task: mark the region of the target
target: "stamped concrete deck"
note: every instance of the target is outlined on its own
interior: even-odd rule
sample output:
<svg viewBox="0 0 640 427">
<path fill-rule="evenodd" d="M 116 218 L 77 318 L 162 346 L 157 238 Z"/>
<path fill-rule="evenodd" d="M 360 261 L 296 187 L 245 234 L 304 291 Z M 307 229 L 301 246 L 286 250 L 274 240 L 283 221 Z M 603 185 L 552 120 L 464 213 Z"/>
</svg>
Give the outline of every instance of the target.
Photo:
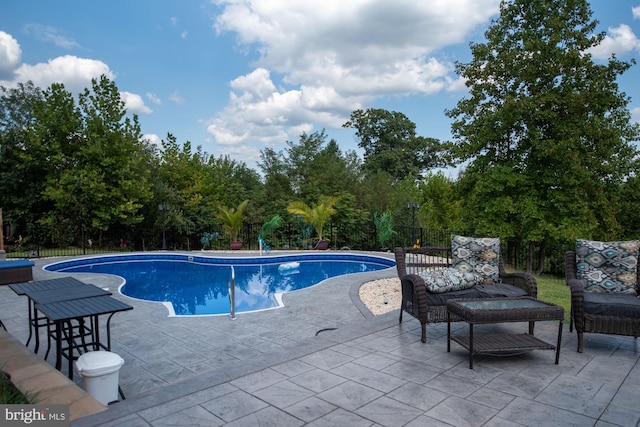
<svg viewBox="0 0 640 427">
<path fill-rule="evenodd" d="M 116 295 L 136 307 L 132 311 L 116 314 L 112 320 L 113 350 L 125 359 L 119 380 L 127 399 L 109 406 L 106 411 L 74 421 L 72 426 L 164 426 L 168 425 L 235 426 L 361 426 L 482 426 L 634 426 L 640 422 L 637 398 L 640 393 L 640 350 L 634 338 L 590 334 L 585 336 L 585 352 L 576 353 L 576 337 L 565 327 L 559 365 L 555 365 L 553 351 L 536 351 L 513 357 L 476 357 L 473 371 L 468 368 L 468 354 L 453 342 L 451 354 L 446 352 L 446 324 L 427 326 L 428 344 L 421 344 L 419 323 L 408 315 L 399 326 L 397 311 L 374 318 L 357 299 L 358 285 L 374 278 L 394 276 L 394 269 L 381 272 L 352 275 L 326 281 L 320 285 L 285 295 L 283 308 L 239 315 L 235 322 L 224 316 L 169 319 L 165 306 Z M 0 310 L 4 324 L 19 340 L 27 341 L 26 298 L 16 296 L 9 288 L 0 287 Z M 116 290 L 120 282 L 116 277 L 77 273 L 79 280 Z M 557 323 L 537 323 L 536 335 L 555 343 Z M 48 260 L 38 260 L 34 280 L 53 277 L 58 274 L 41 271 Z M 466 333 L 466 324 L 455 324 L 455 333 Z M 497 326 L 502 329 L 527 327 L 523 325 Z"/>
</svg>

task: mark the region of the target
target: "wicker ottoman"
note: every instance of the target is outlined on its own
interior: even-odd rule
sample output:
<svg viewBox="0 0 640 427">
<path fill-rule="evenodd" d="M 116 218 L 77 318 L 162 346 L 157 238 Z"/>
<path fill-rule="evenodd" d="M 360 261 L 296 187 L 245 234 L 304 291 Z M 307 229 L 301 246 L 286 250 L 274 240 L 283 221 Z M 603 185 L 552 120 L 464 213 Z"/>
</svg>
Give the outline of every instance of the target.
<svg viewBox="0 0 640 427">
<path fill-rule="evenodd" d="M 469 351 L 469 367 L 473 370 L 473 355 L 478 354 L 518 354 L 530 350 L 541 349 L 556 350 L 555 357 L 555 364 L 559 364 L 559 356 L 564 315 L 564 308 L 559 306 L 529 297 L 520 298 L 505 298 L 452 300 L 447 303 L 448 318 L 447 335 L 447 351 L 450 352 L 451 339 Z M 505 323 L 508 322 L 530 322 L 529 334 L 498 333 L 474 336 L 474 324 Z M 559 326 L 556 346 L 536 338 L 533 334 L 533 325 L 534 321 L 559 321 Z M 457 316 L 469 324 L 469 336 L 451 336 L 451 314 Z"/>
<path fill-rule="evenodd" d="M 32 269 L 35 264 L 34 262 L 26 259 L 17 259 L 15 260 L 10 260 L 0 261 L 0 285 L 30 281 L 33 280 L 33 276 Z"/>
</svg>

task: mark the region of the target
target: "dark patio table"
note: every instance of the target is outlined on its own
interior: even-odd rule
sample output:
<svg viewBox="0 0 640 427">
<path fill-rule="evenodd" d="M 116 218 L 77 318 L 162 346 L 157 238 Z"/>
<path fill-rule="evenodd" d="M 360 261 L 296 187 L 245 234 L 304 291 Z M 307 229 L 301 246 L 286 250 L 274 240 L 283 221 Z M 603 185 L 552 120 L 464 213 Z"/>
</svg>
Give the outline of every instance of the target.
<svg viewBox="0 0 640 427">
<path fill-rule="evenodd" d="M 39 303 L 45 303 L 104 295 L 111 295 L 111 291 L 106 291 L 91 284 L 87 284 L 72 277 L 62 277 L 60 278 L 15 284 L 8 285 L 17 295 L 28 296 L 28 303 L 29 335 L 26 344 L 28 346 L 32 338 L 35 334 L 35 345 L 34 352 L 38 353 L 40 344 L 39 335 L 39 327 L 49 326 L 46 317 L 39 316 L 34 306 Z M 47 356 L 49 351 L 49 346 L 47 350 Z"/>
<path fill-rule="evenodd" d="M 85 283 L 72 277 L 61 277 L 59 278 L 19 283 L 7 285 L 18 295 L 24 295 L 28 292 L 40 291 L 67 287 L 72 286 L 78 286 L 85 285 Z"/>
<path fill-rule="evenodd" d="M 74 349 L 80 352 L 82 347 L 92 346 L 95 351 L 101 348 L 110 351 L 111 347 L 110 322 L 115 313 L 134 309 L 133 307 L 117 299 L 107 295 L 60 301 L 40 304 L 36 304 L 36 309 L 45 315 L 55 328 L 50 335 L 56 341 L 56 369 L 60 370 L 62 365 L 62 358 L 68 358 L 68 377 L 73 380 L 73 371 Z M 91 341 L 87 342 L 83 340 L 82 344 L 76 344 L 74 340 L 73 325 L 74 320 L 81 323 L 88 320 L 91 325 Z M 106 345 L 100 340 L 99 316 L 108 315 L 106 326 L 107 341 Z M 66 347 L 63 347 L 63 341 L 66 341 Z"/>
<path fill-rule="evenodd" d="M 35 329 L 36 343 L 34 351 L 37 354 L 39 347 L 39 326 L 50 326 L 46 316 L 42 317 L 38 317 L 36 306 L 39 304 L 45 304 L 99 296 L 112 295 L 111 292 L 90 284 L 83 284 L 83 286 L 77 286 L 33 292 L 28 292 L 25 294 L 31 301 L 33 307 L 34 331 Z M 81 337 L 84 337 L 87 333 L 91 333 L 91 329 L 86 329 L 84 323 L 80 322 L 78 326 L 81 332 Z M 50 340 L 48 337 L 47 350 L 45 355 L 45 359 L 47 358 L 50 350 Z M 40 323 L 41 319 L 45 323 Z"/>
<path fill-rule="evenodd" d="M 528 297 L 515 298 L 459 299 L 448 301 L 447 306 L 448 315 L 447 336 L 447 349 L 449 353 L 451 340 L 455 341 L 469 351 L 469 368 L 473 370 L 473 354 L 516 354 L 535 349 L 555 349 L 555 364 L 559 364 L 559 356 L 564 315 L 564 308 L 560 306 Z M 529 322 L 529 334 L 499 333 L 474 336 L 474 324 L 505 323 L 508 322 Z M 559 326 L 556 346 L 539 339 L 533 335 L 533 322 L 548 320 L 559 321 Z M 458 316 L 469 324 L 469 336 L 451 336 L 451 314 Z"/>
</svg>

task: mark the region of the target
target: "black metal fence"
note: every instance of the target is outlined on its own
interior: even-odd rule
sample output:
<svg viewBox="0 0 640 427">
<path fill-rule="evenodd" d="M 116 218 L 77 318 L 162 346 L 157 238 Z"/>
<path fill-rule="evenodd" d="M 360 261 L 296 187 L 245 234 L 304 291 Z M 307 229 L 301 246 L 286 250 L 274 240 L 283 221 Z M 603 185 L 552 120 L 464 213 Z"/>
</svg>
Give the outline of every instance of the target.
<svg viewBox="0 0 640 427">
<path fill-rule="evenodd" d="M 146 229 L 140 227 L 116 228 L 105 231 L 90 230 L 85 227 L 52 232 L 40 226 L 30 225 L 17 226 L 5 224 L 4 233 L 7 258 L 33 258 L 88 255 L 107 253 L 164 250 L 174 251 L 229 250 L 230 240 L 219 226 L 212 226 L 209 230 L 197 233 L 179 232 L 170 227 Z M 383 244 L 378 241 L 375 225 L 372 221 L 358 224 L 342 224 L 335 222 L 328 224 L 323 237 L 330 242 L 329 248 L 373 251 L 390 250 L 397 246 L 450 246 L 451 234 L 467 234 L 461 231 L 428 229 L 420 227 L 397 227 L 390 240 Z M 502 254 L 507 264 L 518 270 L 530 270 L 563 275 L 564 251 L 572 249 L 566 245 L 557 245 L 546 249 L 544 256 L 540 257 L 539 249 L 534 247 L 532 251 L 527 242 L 503 241 Z M 271 250 L 296 250 L 313 249 L 315 241 L 312 229 L 298 221 L 284 224 L 267 236 L 262 236 Z M 259 237 L 262 224 L 245 222 L 240 234 L 244 250 L 259 250 Z M 541 258 L 543 266 L 537 265 Z"/>
</svg>

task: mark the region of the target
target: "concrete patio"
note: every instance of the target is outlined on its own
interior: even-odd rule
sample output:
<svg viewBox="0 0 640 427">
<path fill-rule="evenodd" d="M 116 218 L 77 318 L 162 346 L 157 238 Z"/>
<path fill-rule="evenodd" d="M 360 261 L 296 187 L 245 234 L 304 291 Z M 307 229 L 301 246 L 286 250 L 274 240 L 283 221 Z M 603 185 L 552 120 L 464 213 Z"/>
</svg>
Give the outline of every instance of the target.
<svg viewBox="0 0 640 427">
<path fill-rule="evenodd" d="M 576 338 L 565 324 L 559 365 L 555 365 L 553 351 L 536 351 L 512 357 L 477 357 L 470 371 L 466 351 L 453 342 L 451 354 L 446 351 L 446 324 L 428 325 L 427 344 L 421 344 L 419 322 L 409 316 L 398 325 L 398 311 L 373 317 L 357 298 L 359 285 L 375 278 L 395 276 L 395 269 L 373 273 L 364 273 L 328 280 L 317 286 L 285 295 L 283 308 L 239 315 L 234 322 L 227 316 L 169 318 L 163 304 L 135 300 L 116 294 L 121 280 L 110 275 L 74 274 L 80 280 L 113 290 L 115 296 L 134 306 L 134 310 L 116 314 L 112 322 L 112 350 L 126 360 L 120 372 L 120 385 L 128 399 L 111 405 L 106 411 L 74 421 L 72 426 L 166 426 L 170 425 L 233 426 L 439 426 L 542 426 L 636 426 L 640 421 L 640 374 L 638 341 L 628 337 L 585 334 L 585 352 L 576 353 Z M 27 298 L 15 295 L 8 287 L 0 287 L 0 308 L 5 326 L 18 340 L 27 341 Z M 535 335 L 555 343 L 557 323 L 537 323 Z M 37 260 L 33 280 L 62 276 L 41 269 L 54 260 Z M 456 333 L 467 333 L 467 324 L 459 323 L 452 327 Z M 524 324 L 491 326 L 525 331 Z"/>
</svg>

